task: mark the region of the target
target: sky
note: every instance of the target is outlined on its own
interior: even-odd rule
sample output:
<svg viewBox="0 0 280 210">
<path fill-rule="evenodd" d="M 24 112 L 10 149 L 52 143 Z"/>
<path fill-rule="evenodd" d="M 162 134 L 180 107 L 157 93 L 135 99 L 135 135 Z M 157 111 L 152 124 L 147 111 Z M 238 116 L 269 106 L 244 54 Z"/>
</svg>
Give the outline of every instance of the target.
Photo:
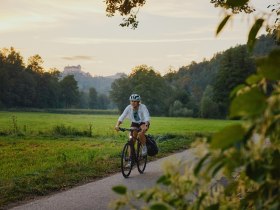
<svg viewBox="0 0 280 210">
<path fill-rule="evenodd" d="M 13 47 L 20 52 L 26 64 L 28 57 L 39 54 L 44 61 L 43 65 L 46 69 L 55 68 L 63 72 L 64 67 L 81 65 L 83 71 L 88 72 L 93 76 L 109 76 L 120 72 L 129 74 L 134 67 L 144 64 L 149 66 L 164 76 L 170 70 L 177 70 L 183 66 L 189 65 L 192 61 L 200 62 L 204 59 L 211 59 L 217 53 L 240 44 L 245 44 L 252 21 L 246 16 L 240 15 L 233 19 L 216 38 L 215 33 L 216 29 L 224 14 L 221 9 L 214 8 L 210 1 L 200 0 L 147 0 L 146 5 L 138 11 L 139 26 L 136 30 L 119 26 L 123 19 L 118 15 L 111 17 L 106 16 L 104 0 L 1 0 L 0 13 L 0 48 L 8 48 Z M 258 11 L 265 11 L 266 6 L 278 0 L 253 0 L 252 3 Z"/>
</svg>

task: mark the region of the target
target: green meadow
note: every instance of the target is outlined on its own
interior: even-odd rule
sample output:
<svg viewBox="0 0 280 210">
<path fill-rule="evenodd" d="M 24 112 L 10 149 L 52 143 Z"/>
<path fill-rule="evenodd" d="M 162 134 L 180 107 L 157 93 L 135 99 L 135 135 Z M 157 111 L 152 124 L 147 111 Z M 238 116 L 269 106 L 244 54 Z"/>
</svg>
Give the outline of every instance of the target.
<svg viewBox="0 0 280 210">
<path fill-rule="evenodd" d="M 120 171 L 120 156 L 123 144 L 127 141 L 127 133 L 113 131 L 118 115 L 63 114 L 38 112 L 0 112 L 0 207 L 18 201 L 23 200 L 61 190 L 94 180 Z M 156 158 L 162 157 L 177 151 L 188 148 L 197 135 L 206 135 L 217 131 L 230 124 L 239 123 L 235 121 L 223 120 L 212 120 L 184 118 L 152 117 L 151 125 L 149 133 L 154 135 L 159 146 L 160 151 Z M 130 126 L 127 120 L 122 126 L 126 127 Z M 149 158 L 150 161 L 155 158 Z"/>
<path fill-rule="evenodd" d="M 93 135 L 100 135 L 102 136 L 115 135 L 114 127 L 118 117 L 117 115 L 96 115 L 74 114 L 61 114 L 51 113 L 29 112 L 0 112 L 0 132 L 11 131 L 16 128 L 29 135 L 35 135 L 49 132 L 56 126 L 63 125 L 72 127 L 81 130 L 87 130 L 92 125 Z M 223 120 L 213 120 L 193 118 L 182 118 L 160 117 L 152 117 L 150 132 L 152 134 L 168 134 L 166 133 L 176 134 L 203 133 L 210 133 L 215 132 L 227 125 L 231 124 L 235 121 Z M 126 120 L 123 126 L 129 126 L 129 122 Z"/>
</svg>

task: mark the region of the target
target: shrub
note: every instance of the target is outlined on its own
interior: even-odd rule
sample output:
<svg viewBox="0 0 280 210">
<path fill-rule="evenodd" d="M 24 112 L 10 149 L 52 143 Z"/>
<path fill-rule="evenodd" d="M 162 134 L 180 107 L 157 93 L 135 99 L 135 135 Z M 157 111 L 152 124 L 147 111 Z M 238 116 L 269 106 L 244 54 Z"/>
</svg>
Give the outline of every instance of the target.
<svg viewBox="0 0 280 210">
<path fill-rule="evenodd" d="M 92 125 L 89 125 L 89 130 L 79 131 L 79 130 L 75 128 L 70 126 L 66 126 L 63 124 L 59 125 L 57 125 L 52 128 L 51 132 L 53 135 L 70 136 L 86 136 L 91 137 L 92 135 Z"/>
</svg>

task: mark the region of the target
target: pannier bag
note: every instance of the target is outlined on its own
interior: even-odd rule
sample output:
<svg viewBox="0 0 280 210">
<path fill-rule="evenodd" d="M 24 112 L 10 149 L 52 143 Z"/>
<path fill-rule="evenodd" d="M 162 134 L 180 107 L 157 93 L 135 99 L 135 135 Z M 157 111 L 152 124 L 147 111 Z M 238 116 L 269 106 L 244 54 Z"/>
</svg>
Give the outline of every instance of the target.
<svg viewBox="0 0 280 210">
<path fill-rule="evenodd" d="M 158 147 L 155 140 L 154 139 L 152 135 L 148 134 L 147 136 L 146 134 L 146 138 L 147 154 L 150 156 L 155 156 L 158 152 Z"/>
</svg>

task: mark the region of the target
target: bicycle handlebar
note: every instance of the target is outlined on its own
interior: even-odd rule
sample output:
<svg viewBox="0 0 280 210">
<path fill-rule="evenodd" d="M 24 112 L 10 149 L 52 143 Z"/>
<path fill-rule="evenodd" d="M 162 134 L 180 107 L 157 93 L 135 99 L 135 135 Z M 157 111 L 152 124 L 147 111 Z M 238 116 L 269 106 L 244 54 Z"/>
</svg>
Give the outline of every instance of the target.
<svg viewBox="0 0 280 210">
<path fill-rule="evenodd" d="M 123 132 L 128 131 L 136 131 L 134 130 L 139 131 L 142 129 L 140 128 L 123 128 L 119 127 L 119 130 Z"/>
</svg>

